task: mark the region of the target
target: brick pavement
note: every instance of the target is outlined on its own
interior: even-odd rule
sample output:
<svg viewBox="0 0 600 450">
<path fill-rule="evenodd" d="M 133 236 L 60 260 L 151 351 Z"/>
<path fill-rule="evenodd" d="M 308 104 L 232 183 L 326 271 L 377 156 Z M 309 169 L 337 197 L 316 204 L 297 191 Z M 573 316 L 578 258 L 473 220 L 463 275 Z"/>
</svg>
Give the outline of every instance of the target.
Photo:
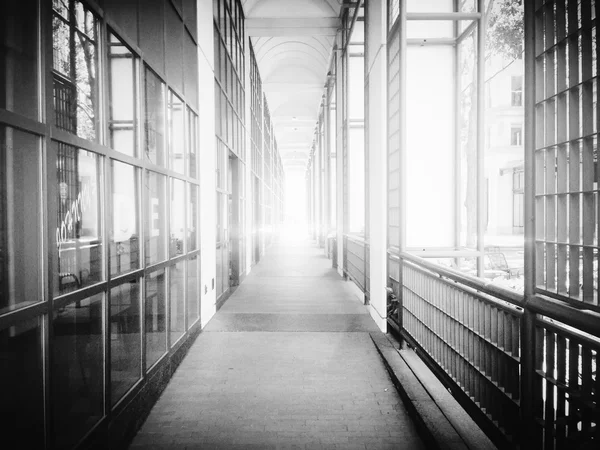
<svg viewBox="0 0 600 450">
<path fill-rule="evenodd" d="M 424 448 L 414 425 L 408 416 L 368 334 L 374 328 L 367 312 L 348 285 L 337 276 L 320 250 L 306 245 L 272 248 L 208 325 L 191 348 L 129 449 L 413 449 Z M 253 323 L 251 329 L 244 329 L 245 319 Z"/>
</svg>

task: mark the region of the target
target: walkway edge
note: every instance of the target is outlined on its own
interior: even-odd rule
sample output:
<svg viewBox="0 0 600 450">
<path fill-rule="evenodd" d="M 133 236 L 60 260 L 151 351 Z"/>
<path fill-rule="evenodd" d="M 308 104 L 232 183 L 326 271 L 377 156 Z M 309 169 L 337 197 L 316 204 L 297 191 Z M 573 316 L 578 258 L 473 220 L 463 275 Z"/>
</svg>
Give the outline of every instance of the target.
<svg viewBox="0 0 600 450">
<path fill-rule="evenodd" d="M 460 410 L 452 411 L 454 420 L 450 419 L 423 383 L 414 369 L 414 361 L 408 361 L 395 347 L 385 334 L 372 332 L 370 336 L 382 359 L 387 370 L 407 409 L 418 427 L 424 441 L 428 448 L 444 450 L 459 450 L 488 448 L 492 449 L 496 448 L 463 410 L 458 406 Z M 451 408 L 446 401 L 445 410 Z M 464 423 L 454 424 L 457 420 Z M 439 391 L 436 396 L 440 400 Z M 448 392 L 447 397 L 453 398 Z M 459 417 L 454 417 L 455 411 Z"/>
</svg>

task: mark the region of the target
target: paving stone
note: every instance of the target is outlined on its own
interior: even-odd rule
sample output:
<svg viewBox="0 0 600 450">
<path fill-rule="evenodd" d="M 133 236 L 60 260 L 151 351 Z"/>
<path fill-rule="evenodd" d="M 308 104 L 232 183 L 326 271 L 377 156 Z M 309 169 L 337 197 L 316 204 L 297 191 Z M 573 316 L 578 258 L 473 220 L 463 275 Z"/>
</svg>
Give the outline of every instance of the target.
<svg viewBox="0 0 600 450">
<path fill-rule="evenodd" d="M 273 247 L 228 300 L 197 339 L 160 398 L 130 448 L 201 449 L 376 449 L 395 448 L 420 449 L 424 446 L 393 385 L 369 335 L 376 328 L 367 311 L 348 284 L 337 275 L 319 249 L 305 245 L 285 247 Z"/>
</svg>

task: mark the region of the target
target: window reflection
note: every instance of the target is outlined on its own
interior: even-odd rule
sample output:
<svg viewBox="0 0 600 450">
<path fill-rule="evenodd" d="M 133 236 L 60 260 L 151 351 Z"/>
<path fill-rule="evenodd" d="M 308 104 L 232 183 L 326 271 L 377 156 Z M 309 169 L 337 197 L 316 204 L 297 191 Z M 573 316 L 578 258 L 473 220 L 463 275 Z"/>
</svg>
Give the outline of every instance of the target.
<svg viewBox="0 0 600 450">
<path fill-rule="evenodd" d="M 184 250 L 185 222 L 185 183 L 181 180 L 171 179 L 171 199 L 170 203 L 171 211 L 171 218 L 170 231 L 171 235 L 170 240 L 170 257 L 172 257 L 183 254 Z"/>
<path fill-rule="evenodd" d="M 111 34 L 109 40 L 109 92 L 110 106 L 109 110 L 110 118 L 109 127 L 111 148 L 131 156 L 136 156 L 136 146 L 135 125 L 136 121 L 135 106 L 136 77 L 134 56 L 122 42 L 115 36 Z"/>
<path fill-rule="evenodd" d="M 40 200 L 39 170 L 40 160 L 39 140 L 35 136 L 7 127 L 0 126 L 0 314 L 41 301 L 40 270 L 41 253 L 40 224 L 40 212 L 38 207 Z"/>
<path fill-rule="evenodd" d="M 111 360 L 111 404 L 115 404 L 140 378 L 141 372 L 140 298 L 139 281 L 127 282 L 111 290 L 110 305 Z"/>
<path fill-rule="evenodd" d="M 166 292 L 165 273 L 164 269 L 152 273 L 146 277 L 145 321 L 146 357 L 146 368 L 149 369 L 166 351 Z"/>
<path fill-rule="evenodd" d="M 188 246 L 187 251 L 189 252 L 198 249 L 198 199 L 199 201 L 198 192 L 198 186 L 193 184 L 189 184 L 189 192 L 187 213 L 188 215 L 188 225 L 187 229 L 188 237 L 187 242 Z"/>
<path fill-rule="evenodd" d="M 147 159 L 154 164 L 165 165 L 164 145 L 165 131 L 164 115 L 165 103 L 164 95 L 165 89 L 164 85 L 161 81 L 150 69 L 146 67 L 145 72 L 145 123 L 145 154 Z"/>
<path fill-rule="evenodd" d="M 185 169 L 184 151 L 185 145 L 185 139 L 184 126 L 185 114 L 184 105 L 181 99 L 175 95 L 172 91 L 169 91 L 168 117 L 169 125 L 169 167 L 179 173 L 183 174 Z"/>
<path fill-rule="evenodd" d="M 71 448 L 100 420 L 104 412 L 104 400 L 103 339 L 102 326 L 103 294 L 99 294 L 93 297 L 73 303 L 55 312 L 53 323 L 52 368 L 53 398 L 61 400 L 53 402 L 53 419 L 55 439 L 55 448 Z"/>
<path fill-rule="evenodd" d="M 169 287 L 170 293 L 170 318 L 171 346 L 185 333 L 185 315 L 184 292 L 185 288 L 184 267 L 184 262 L 180 261 L 175 265 L 170 267 L 169 271 L 170 279 Z"/>
<path fill-rule="evenodd" d="M 96 154 L 61 143 L 56 143 L 57 149 L 58 211 L 56 234 L 56 242 L 58 254 L 55 295 L 61 295 L 102 280 L 103 276 L 102 237 L 100 206 L 101 177 L 99 158 Z"/>
<path fill-rule="evenodd" d="M 199 259 L 196 255 L 187 261 L 187 303 L 188 329 L 199 318 L 200 294 L 199 260 Z"/>
<path fill-rule="evenodd" d="M 112 194 L 113 208 L 112 213 L 113 217 L 112 224 L 110 249 L 111 261 L 111 275 L 116 275 L 140 268 L 138 221 L 138 203 L 139 199 L 136 169 L 132 166 L 112 160 Z"/>
<path fill-rule="evenodd" d="M 188 111 L 188 175 L 193 178 L 198 178 L 197 169 L 197 157 L 198 117 L 188 108 L 187 113 Z M 214 116 L 218 119 L 218 114 Z"/>
<path fill-rule="evenodd" d="M 145 227 L 146 231 L 145 245 L 146 259 L 146 264 L 153 264 L 166 259 L 165 243 L 164 242 L 166 229 L 165 210 L 165 189 L 166 177 L 153 172 L 146 172 L 145 186 L 147 202 L 146 223 Z"/>
<path fill-rule="evenodd" d="M 54 0 L 52 29 L 53 37 L 53 81 L 55 120 L 56 126 L 62 129 L 76 134 L 84 139 L 95 140 L 98 101 L 97 74 L 97 27 L 96 20 L 91 11 L 78 1 L 66 2 L 59 0 Z"/>
<path fill-rule="evenodd" d="M 34 318 L 0 331 L 0 385 L 3 389 L 0 411 L 0 422 L 3 426 L 2 439 L 5 443 L 18 442 L 20 447 L 28 449 L 44 448 L 44 405 L 41 318 Z M 26 427 L 27 433 L 23 432 Z"/>
<path fill-rule="evenodd" d="M 12 1 L 0 1 L 0 28 L 2 32 L 0 39 L 0 65 L 2 72 L 3 89 L 0 98 L 0 107 L 34 119 L 38 119 L 38 80 L 37 47 L 38 33 L 36 16 L 37 0 L 22 0 L 18 2 Z"/>
</svg>

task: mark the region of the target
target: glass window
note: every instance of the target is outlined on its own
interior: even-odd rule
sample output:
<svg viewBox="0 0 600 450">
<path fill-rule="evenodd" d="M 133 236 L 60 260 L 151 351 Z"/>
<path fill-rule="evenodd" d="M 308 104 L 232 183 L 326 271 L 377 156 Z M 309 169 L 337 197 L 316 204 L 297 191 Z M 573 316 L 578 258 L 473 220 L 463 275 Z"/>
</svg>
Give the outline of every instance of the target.
<svg viewBox="0 0 600 450">
<path fill-rule="evenodd" d="M 44 448 L 44 392 L 43 377 L 42 322 L 41 318 L 35 318 L 4 329 L 0 331 L 0 386 L 2 386 L 2 405 L 0 409 L 0 420 L 2 424 L 2 439 L 4 443 L 18 442 L 20 448 L 28 448 L 33 449 Z"/>
<path fill-rule="evenodd" d="M 53 21 L 52 25 L 53 39 L 53 87 L 55 118 L 55 123 L 57 127 L 76 134 L 84 139 L 95 140 L 96 136 L 98 99 L 97 66 L 97 22 L 92 12 L 79 1 L 65 2 L 58 0 L 53 0 Z"/>
<path fill-rule="evenodd" d="M 185 169 L 184 150 L 185 152 L 185 136 L 184 129 L 185 111 L 183 102 L 171 91 L 169 91 L 168 117 L 169 127 L 169 168 L 179 173 L 183 174 Z"/>
<path fill-rule="evenodd" d="M 0 77 L 3 88 L 0 92 L 0 107 L 36 120 L 39 114 L 38 101 L 38 69 L 37 46 L 38 38 L 38 22 L 36 16 L 37 0 L 23 0 L 18 2 L 4 1 L 0 3 L 0 27 L 2 34 L 0 41 Z"/>
<path fill-rule="evenodd" d="M 56 238 L 58 257 L 55 274 L 55 295 L 61 295 L 103 280 L 102 231 L 102 219 L 100 207 L 100 197 L 102 189 L 100 156 L 62 143 L 55 143 L 57 150 L 57 164 L 58 198 Z"/>
<path fill-rule="evenodd" d="M 523 76 L 520 75 L 516 76 L 511 76 L 511 106 L 522 107 L 523 80 Z"/>
<path fill-rule="evenodd" d="M 109 113 L 110 117 L 109 122 L 110 144 L 113 149 L 131 156 L 136 156 L 136 105 L 135 95 L 136 89 L 136 63 L 134 56 L 124 44 L 115 36 L 111 34 L 109 40 L 109 98 L 110 104 Z"/>
<path fill-rule="evenodd" d="M 175 344 L 178 339 L 185 333 L 185 315 L 184 292 L 185 288 L 184 267 L 184 261 L 180 261 L 169 269 L 170 281 L 169 285 L 170 297 L 170 339 L 171 345 Z"/>
<path fill-rule="evenodd" d="M 183 254 L 184 250 L 185 224 L 185 183 L 181 180 L 175 179 L 171 179 L 171 199 L 170 204 L 171 212 L 170 235 L 170 257 L 174 257 Z"/>
<path fill-rule="evenodd" d="M 55 442 L 53 448 L 71 448 L 102 418 L 104 411 L 104 387 L 103 310 L 103 293 L 93 297 L 72 303 L 56 311 L 53 322 L 52 372 L 53 404 L 53 418 Z"/>
<path fill-rule="evenodd" d="M 198 178 L 197 157 L 198 123 L 198 118 L 188 107 L 187 111 L 188 115 L 188 147 L 187 145 L 188 152 L 188 175 L 193 178 Z M 217 123 L 219 118 L 218 107 L 217 108 L 217 114 L 214 115 Z"/>
<path fill-rule="evenodd" d="M 165 87 L 161 80 L 146 66 L 145 73 L 145 119 L 144 123 L 145 127 L 145 151 L 146 159 L 155 164 L 161 165 L 165 164 L 164 146 L 165 132 L 165 101 L 164 97 L 165 93 Z"/>
<path fill-rule="evenodd" d="M 7 127 L 0 126 L 0 314 L 35 303 L 42 300 L 41 276 L 40 193 L 40 154 L 39 139 L 32 135 Z"/>
<path fill-rule="evenodd" d="M 138 220 L 139 193 L 137 171 L 133 166 L 112 160 L 112 228 L 110 238 L 111 275 L 116 275 L 140 268 L 140 262 Z"/>
<path fill-rule="evenodd" d="M 163 269 L 152 273 L 146 277 L 145 322 L 146 356 L 146 368 L 148 369 L 158 361 L 160 357 L 166 353 L 166 294 L 165 271 Z"/>
<path fill-rule="evenodd" d="M 111 404 L 113 405 L 141 378 L 141 348 L 140 285 L 139 280 L 133 280 L 111 289 L 110 299 L 110 315 L 109 319 L 111 351 Z"/>
<path fill-rule="evenodd" d="M 518 125 L 513 125 L 515 126 L 511 126 L 511 143 L 510 141 L 511 146 L 521 146 L 522 144 L 522 126 Z"/>
<path fill-rule="evenodd" d="M 187 210 L 188 214 L 187 241 L 188 248 L 187 249 L 188 252 L 198 249 L 198 233 L 199 229 L 198 224 L 198 203 L 199 199 L 198 192 L 198 186 L 193 184 L 189 184 L 188 199 L 188 206 Z"/>
<path fill-rule="evenodd" d="M 189 328 L 194 324 L 199 317 L 200 309 L 199 310 L 200 302 L 200 287 L 199 264 L 199 259 L 197 255 L 188 260 L 187 263 L 187 322 Z"/>
<path fill-rule="evenodd" d="M 165 199 L 166 177 L 147 170 L 146 175 L 145 186 L 147 203 L 146 220 L 145 228 L 146 232 L 145 241 L 146 264 L 153 264 L 162 261 L 166 258 L 165 242 L 166 226 L 166 216 L 165 209 L 166 203 Z"/>
</svg>

